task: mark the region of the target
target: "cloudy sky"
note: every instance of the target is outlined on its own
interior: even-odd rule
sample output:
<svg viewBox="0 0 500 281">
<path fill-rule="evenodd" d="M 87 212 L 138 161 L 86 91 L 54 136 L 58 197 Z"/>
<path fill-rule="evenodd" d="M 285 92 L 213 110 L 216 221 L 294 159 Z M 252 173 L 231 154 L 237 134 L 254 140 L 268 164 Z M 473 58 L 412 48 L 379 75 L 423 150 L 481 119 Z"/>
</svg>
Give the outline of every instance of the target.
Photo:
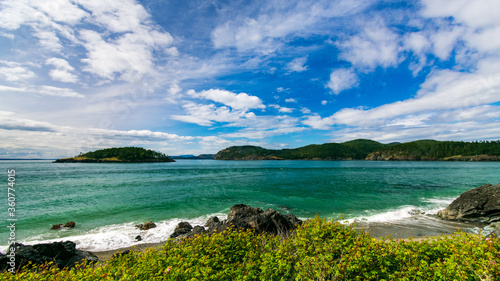
<svg viewBox="0 0 500 281">
<path fill-rule="evenodd" d="M 377 0 L 279 0 L 275 1 L 181 0 L 164 1 L 156 0 L 2 0 L 0 4 L 0 158 L 55 158 L 72 156 L 81 152 L 114 146 L 138 146 L 155 149 L 171 155 L 211 153 L 232 145 L 252 144 L 268 148 L 297 147 L 314 143 L 341 142 L 361 138 L 377 140 L 384 143 L 422 139 L 453 140 L 488 140 L 500 138 L 500 0 L 423 0 L 417 1 Z"/>
</svg>

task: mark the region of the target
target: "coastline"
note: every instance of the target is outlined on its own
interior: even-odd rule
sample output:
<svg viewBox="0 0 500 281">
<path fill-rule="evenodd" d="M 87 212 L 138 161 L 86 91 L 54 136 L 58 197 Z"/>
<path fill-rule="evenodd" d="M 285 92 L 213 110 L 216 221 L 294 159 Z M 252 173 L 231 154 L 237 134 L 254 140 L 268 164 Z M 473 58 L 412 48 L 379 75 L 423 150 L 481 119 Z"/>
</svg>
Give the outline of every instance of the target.
<svg viewBox="0 0 500 281">
<path fill-rule="evenodd" d="M 406 240 L 419 241 L 436 239 L 445 236 L 449 236 L 460 231 L 471 233 L 471 229 L 475 227 L 484 227 L 484 224 L 467 223 L 441 220 L 434 215 L 414 215 L 414 216 L 396 221 L 378 222 L 355 221 L 355 229 L 369 233 L 374 239 L 382 239 L 388 237 L 394 240 Z M 143 252 L 150 248 L 159 249 L 166 241 L 155 243 L 147 243 L 126 247 L 111 250 L 91 252 L 97 256 L 100 262 L 106 262 L 115 254 L 129 250 Z"/>
</svg>

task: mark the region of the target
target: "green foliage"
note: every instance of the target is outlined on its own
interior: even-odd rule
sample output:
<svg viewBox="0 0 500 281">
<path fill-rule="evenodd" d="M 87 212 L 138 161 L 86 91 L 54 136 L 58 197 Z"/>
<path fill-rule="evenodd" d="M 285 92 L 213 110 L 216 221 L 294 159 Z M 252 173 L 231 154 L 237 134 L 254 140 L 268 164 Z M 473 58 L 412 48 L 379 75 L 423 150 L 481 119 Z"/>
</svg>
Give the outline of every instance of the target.
<svg viewBox="0 0 500 281">
<path fill-rule="evenodd" d="M 355 230 L 353 225 L 344 225 L 335 221 L 327 221 L 317 217 L 304 223 L 288 239 L 264 234 L 258 235 L 251 231 L 239 231 L 231 229 L 210 236 L 202 235 L 180 241 L 168 240 L 159 251 L 150 249 L 143 253 L 133 252 L 96 265 L 82 264 L 72 269 L 59 270 L 49 264 L 15 274 L 5 272 L 0 274 L 1 280 L 500 280 L 500 246 L 497 239 L 462 233 L 421 241 L 397 241 L 389 239 L 377 240 L 365 233 Z"/>
<path fill-rule="evenodd" d="M 88 152 L 84 154 L 81 154 L 77 157 L 85 157 L 91 159 L 99 160 L 109 158 L 117 158 L 120 160 L 126 161 L 149 160 L 153 159 L 162 160 L 168 160 L 172 158 L 162 153 L 151 150 L 147 150 L 143 148 L 137 147 L 122 147 L 120 148 L 111 148 L 93 151 L 94 152 Z"/>
<path fill-rule="evenodd" d="M 383 144 L 370 140 L 364 140 L 360 139 L 344 143 L 329 143 L 318 145 L 310 145 L 298 148 L 292 149 L 272 150 L 254 146 L 236 146 L 230 147 L 221 151 L 216 155 L 216 159 L 226 160 L 241 159 L 251 159 L 260 157 L 269 158 L 294 160 L 301 159 L 324 159 L 328 160 L 347 159 L 364 159 L 372 151 L 383 148 Z"/>
<path fill-rule="evenodd" d="M 481 155 L 500 156 L 500 141 L 486 141 L 466 142 L 446 141 L 422 140 L 405 143 L 394 143 L 386 145 L 380 143 L 372 140 L 358 139 L 342 143 L 329 143 L 318 145 L 310 145 L 293 149 L 272 150 L 254 146 L 233 146 L 220 151 L 215 158 L 221 160 L 258 159 L 282 159 L 295 160 L 302 159 L 306 160 L 315 159 L 331 160 L 354 159 L 364 159 L 372 153 L 378 156 L 383 155 L 387 158 L 393 160 L 443 160 L 449 157 L 458 155 L 471 156 Z"/>
<path fill-rule="evenodd" d="M 500 141 L 477 141 L 473 142 L 451 141 L 420 140 L 411 142 L 398 144 L 390 146 L 385 149 L 378 151 L 380 153 L 399 155 L 406 155 L 411 156 L 416 159 L 430 158 L 431 159 L 442 159 L 448 157 L 460 155 L 469 156 L 481 155 L 500 156 Z"/>
</svg>

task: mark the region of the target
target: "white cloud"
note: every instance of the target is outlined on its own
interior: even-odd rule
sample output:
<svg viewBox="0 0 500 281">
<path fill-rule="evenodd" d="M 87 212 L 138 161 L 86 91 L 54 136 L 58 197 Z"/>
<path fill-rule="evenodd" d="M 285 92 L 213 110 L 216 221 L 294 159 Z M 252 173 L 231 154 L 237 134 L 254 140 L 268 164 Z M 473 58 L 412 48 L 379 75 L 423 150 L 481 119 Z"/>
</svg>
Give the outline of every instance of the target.
<svg viewBox="0 0 500 281">
<path fill-rule="evenodd" d="M 117 73 L 120 79 L 128 81 L 133 81 L 141 77 L 146 74 L 154 72 L 154 65 L 153 50 L 168 46 L 173 42 L 173 38 L 167 33 L 163 33 L 147 28 L 142 28 L 132 33 L 127 33 L 115 39 L 104 38 L 101 34 L 90 30 L 84 30 L 80 31 L 80 38 L 85 42 L 84 45 L 88 52 L 88 57 L 80 60 L 88 65 L 82 70 L 92 73 L 109 80 L 114 80 Z"/>
<path fill-rule="evenodd" d="M 331 128 L 335 123 L 335 121 L 332 117 L 322 118 L 317 114 L 312 114 L 314 115 L 306 116 L 305 120 L 302 121 L 302 124 L 309 126 L 314 129 L 327 130 Z"/>
<path fill-rule="evenodd" d="M 38 89 L 33 91 L 35 91 L 39 94 L 51 96 L 66 97 L 80 98 L 84 98 L 84 95 L 78 93 L 71 89 L 67 88 L 62 88 L 50 86 L 42 86 Z"/>
<path fill-rule="evenodd" d="M 307 57 L 302 57 L 300 58 L 296 58 L 294 59 L 286 65 L 285 69 L 286 69 L 290 72 L 302 72 L 307 70 L 309 68 L 306 66 L 305 65 L 307 61 Z"/>
<path fill-rule="evenodd" d="M 304 114 L 307 114 L 311 113 L 311 110 L 307 108 L 303 107 L 302 107 L 300 111 Z"/>
<path fill-rule="evenodd" d="M 327 87 L 331 89 L 333 93 L 337 95 L 341 92 L 348 89 L 355 87 L 359 85 L 359 77 L 355 74 L 353 69 L 338 69 L 331 72 L 329 83 L 328 81 Z"/>
<path fill-rule="evenodd" d="M 33 78 L 36 77 L 35 73 L 30 70 L 27 68 L 20 66 L 16 66 L 12 67 L 0 67 L 0 77 L 3 77 L 6 81 L 15 82 L 25 82 L 25 81 Z"/>
<path fill-rule="evenodd" d="M 201 126 L 211 126 L 216 122 L 225 123 L 229 123 L 233 126 L 242 126 L 243 119 L 251 119 L 255 117 L 255 113 L 239 110 L 231 110 L 229 107 L 225 106 L 218 107 L 213 104 L 206 105 L 193 103 L 194 102 L 188 102 L 183 105 L 183 107 L 187 114 L 185 115 L 172 115 L 171 117 L 172 119 L 184 122 L 197 124 Z"/>
<path fill-rule="evenodd" d="M 286 101 L 284 102 L 291 103 L 297 103 L 297 101 L 293 98 L 289 98 L 284 100 Z"/>
<path fill-rule="evenodd" d="M 59 58 L 54 57 L 47 60 L 46 59 L 46 64 L 54 66 L 55 68 L 50 71 L 49 74 L 53 80 L 64 82 L 69 82 L 74 83 L 78 81 L 78 77 L 75 74 L 71 73 L 75 70 L 66 60 Z"/>
<path fill-rule="evenodd" d="M 221 103 L 230 107 L 237 110 L 260 109 L 264 109 L 266 106 L 263 104 L 261 99 L 256 96 L 252 96 L 245 93 L 241 93 L 237 94 L 229 91 L 217 89 L 210 89 L 208 90 L 204 90 L 200 92 L 197 92 L 193 90 L 188 90 L 187 94 L 194 98 L 198 98 L 210 100 Z"/>
<path fill-rule="evenodd" d="M 227 16 L 232 19 L 225 22 L 216 27 L 212 34 L 212 40 L 216 48 L 236 48 L 240 51 L 256 51 L 257 53 L 268 54 L 280 49 L 284 42 L 291 37 L 307 37 L 311 34 L 324 32 L 319 26 L 322 22 L 332 18 L 343 17 L 357 13 L 363 10 L 370 5 L 372 1 L 358 1 L 354 2 L 338 0 L 340 1 L 316 1 L 313 3 L 307 1 L 271 2 L 259 3 L 256 7 L 242 7 L 238 10 L 242 15 L 234 15 L 234 10 L 231 11 L 231 15 Z M 258 11 L 266 11 L 266 13 L 253 16 L 247 14 L 254 12 L 251 8 L 255 8 Z"/>
<path fill-rule="evenodd" d="M 352 63 L 354 67 L 367 70 L 372 70 L 377 67 L 380 66 L 385 68 L 395 66 L 400 62 L 400 52 L 402 49 L 399 36 L 382 24 L 369 23 L 364 29 L 362 33 L 351 37 L 347 40 L 338 44 L 341 51 L 339 57 Z"/>
<path fill-rule="evenodd" d="M 322 100 L 321 103 L 323 105 L 325 105 L 329 102 L 326 100 Z"/>
</svg>

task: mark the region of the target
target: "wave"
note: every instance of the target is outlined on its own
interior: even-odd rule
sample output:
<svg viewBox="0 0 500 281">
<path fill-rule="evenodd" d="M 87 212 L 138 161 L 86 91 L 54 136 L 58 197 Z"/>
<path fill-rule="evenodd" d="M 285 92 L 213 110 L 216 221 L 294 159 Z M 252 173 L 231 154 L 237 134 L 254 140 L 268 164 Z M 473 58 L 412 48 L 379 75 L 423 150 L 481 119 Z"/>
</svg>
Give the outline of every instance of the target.
<svg viewBox="0 0 500 281">
<path fill-rule="evenodd" d="M 225 219 L 228 214 L 217 213 L 192 219 L 184 219 L 176 218 L 163 221 L 155 222 L 156 227 L 145 231 L 137 229 L 135 226 L 137 222 L 109 225 L 104 226 L 93 229 L 87 232 L 74 235 L 69 234 L 70 230 L 65 230 L 57 231 L 59 237 L 55 238 L 47 239 L 49 235 L 53 235 L 53 231 L 48 234 L 40 234 L 18 242 L 26 245 L 30 245 L 42 243 L 50 243 L 60 241 L 73 241 L 76 245 L 76 249 L 94 252 L 99 252 L 118 249 L 148 243 L 161 243 L 166 241 L 173 232 L 178 223 L 185 221 L 189 222 L 192 226 L 199 225 L 204 225 L 210 217 L 216 216 L 220 219 Z M 1 245 L 2 252 L 6 251 L 8 247 L 7 245 Z M 141 235 L 142 240 L 138 241 L 134 238 Z"/>
<path fill-rule="evenodd" d="M 357 221 L 368 222 L 393 222 L 402 220 L 410 218 L 419 215 L 435 215 L 441 210 L 445 208 L 452 202 L 457 198 L 455 197 L 439 197 L 435 198 L 422 198 L 420 199 L 424 206 L 405 205 L 394 209 L 384 210 L 386 211 L 381 212 L 378 210 L 365 210 L 366 215 L 361 215 L 345 220 L 348 223 L 352 223 Z"/>
</svg>

